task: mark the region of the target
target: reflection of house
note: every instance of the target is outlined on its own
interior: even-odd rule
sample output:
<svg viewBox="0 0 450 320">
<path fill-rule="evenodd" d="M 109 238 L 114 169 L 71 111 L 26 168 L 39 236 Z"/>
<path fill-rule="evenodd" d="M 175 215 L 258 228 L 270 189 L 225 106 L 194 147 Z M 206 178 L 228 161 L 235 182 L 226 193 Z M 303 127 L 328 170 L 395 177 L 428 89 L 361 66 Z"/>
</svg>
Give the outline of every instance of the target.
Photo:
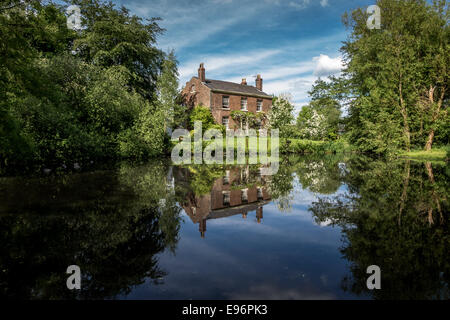
<svg viewBox="0 0 450 320">
<path fill-rule="evenodd" d="M 210 219 L 216 219 L 241 214 L 243 218 L 247 218 L 249 212 L 256 211 L 256 219 L 259 224 L 263 216 L 263 207 L 271 198 L 265 186 L 264 178 L 259 177 L 259 183 L 247 184 L 249 175 L 247 166 L 247 170 L 239 170 L 239 168 L 235 168 L 231 170 L 227 170 L 223 178 L 220 178 L 215 181 L 210 193 L 202 196 L 196 196 L 192 193 L 188 196 L 183 204 L 183 208 L 192 221 L 199 224 L 199 230 L 203 238 L 206 230 L 206 221 Z"/>
</svg>

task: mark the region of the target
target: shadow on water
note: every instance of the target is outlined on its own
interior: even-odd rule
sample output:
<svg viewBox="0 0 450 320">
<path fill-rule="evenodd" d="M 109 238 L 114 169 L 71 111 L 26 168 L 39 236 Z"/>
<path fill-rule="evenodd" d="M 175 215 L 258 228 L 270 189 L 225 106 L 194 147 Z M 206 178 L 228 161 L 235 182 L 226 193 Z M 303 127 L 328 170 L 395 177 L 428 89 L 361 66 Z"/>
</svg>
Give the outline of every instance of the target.
<svg viewBox="0 0 450 320">
<path fill-rule="evenodd" d="M 10 299 L 105 299 L 126 297 L 142 286 L 164 286 L 166 278 L 180 271 L 168 264 L 160 264 L 160 258 L 168 254 L 177 259 L 192 248 L 178 246 L 188 234 L 182 230 L 197 224 L 199 238 L 216 231 L 207 229 L 207 225 L 220 221 L 227 223 L 238 217 L 245 220 L 254 213 L 257 226 L 266 219 L 265 208 L 270 208 L 268 222 L 281 221 L 277 226 L 291 236 L 289 246 L 305 245 L 314 253 L 315 245 L 302 243 L 291 230 L 291 219 L 284 226 L 282 221 L 300 210 L 298 203 L 304 192 L 314 195 L 313 200 L 304 201 L 315 228 L 338 229 L 343 239 L 336 246 L 342 257 L 335 265 L 347 264 L 347 274 L 343 274 L 335 291 L 335 297 L 357 297 L 380 299 L 449 299 L 449 240 L 448 213 L 449 167 L 440 163 L 400 161 L 388 162 L 357 156 L 331 155 L 311 156 L 288 156 L 282 160 L 278 173 L 272 176 L 263 176 L 258 165 L 227 166 L 211 165 L 171 166 L 169 162 L 157 161 L 138 167 L 124 164 L 115 169 L 37 178 L 0 178 L 0 295 Z M 74 264 L 82 267 L 82 290 L 71 291 L 66 288 L 66 268 Z M 368 290 L 366 267 L 374 264 L 380 266 L 382 273 L 382 290 Z M 270 245 L 260 245 L 266 255 L 276 257 L 281 254 Z M 239 239 L 229 238 L 229 247 L 240 246 Z M 268 289 L 258 298 L 270 298 L 274 296 Z M 267 235 L 265 242 L 276 243 L 277 239 Z M 224 270 L 217 270 L 217 274 L 211 273 L 211 277 L 219 277 Z M 229 281 L 241 282 L 250 281 L 236 278 Z M 250 228 L 247 237 L 256 237 Z M 253 257 L 239 256 L 242 261 Z M 298 265 L 299 261 L 292 261 L 292 267 Z M 317 238 L 322 235 L 311 229 Z M 189 298 L 180 294 L 175 298 Z"/>
</svg>

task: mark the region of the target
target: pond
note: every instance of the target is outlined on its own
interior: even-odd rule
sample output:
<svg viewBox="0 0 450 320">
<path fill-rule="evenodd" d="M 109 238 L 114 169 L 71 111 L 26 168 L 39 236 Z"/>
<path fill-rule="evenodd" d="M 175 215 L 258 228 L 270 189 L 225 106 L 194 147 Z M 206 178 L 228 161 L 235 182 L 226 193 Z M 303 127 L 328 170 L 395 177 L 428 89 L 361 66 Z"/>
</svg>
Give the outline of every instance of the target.
<svg viewBox="0 0 450 320">
<path fill-rule="evenodd" d="M 449 168 L 446 163 L 416 162 L 407 160 L 387 161 L 352 155 L 306 155 L 283 158 L 275 176 L 264 176 L 259 165 L 221 166 L 207 165 L 173 166 L 169 161 L 157 160 L 138 166 L 122 163 L 107 169 L 34 177 L 0 177 L 0 296 L 10 299 L 390 299 L 448 299 L 450 274 L 449 247 Z M 79 265 L 82 275 L 81 290 L 68 290 L 66 269 L 70 265 Z M 366 283 L 369 265 L 378 265 L 381 271 L 381 290 L 368 290 Z"/>
</svg>

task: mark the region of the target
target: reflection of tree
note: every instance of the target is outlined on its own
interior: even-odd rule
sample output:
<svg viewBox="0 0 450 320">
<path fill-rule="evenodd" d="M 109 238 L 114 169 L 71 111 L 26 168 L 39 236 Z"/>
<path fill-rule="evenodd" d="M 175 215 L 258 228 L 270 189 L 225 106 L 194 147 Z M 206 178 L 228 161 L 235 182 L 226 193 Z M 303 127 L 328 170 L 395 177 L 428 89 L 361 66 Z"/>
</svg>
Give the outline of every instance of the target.
<svg viewBox="0 0 450 320">
<path fill-rule="evenodd" d="M 447 193 L 449 180 L 444 167 L 435 168 L 431 176 L 429 170 L 432 166 L 425 163 L 425 171 L 420 163 L 389 163 L 364 159 L 352 159 L 348 164 L 349 171 L 345 178 L 350 191 L 347 195 L 335 198 L 322 198 L 310 208 L 317 222 L 330 222 L 341 227 L 346 240 L 341 251 L 345 258 L 351 262 L 351 275 L 343 280 L 343 290 L 350 290 L 357 294 L 368 293 L 377 299 L 428 299 L 433 298 L 448 299 L 450 295 L 449 288 L 450 262 L 448 256 L 448 246 L 450 242 L 448 222 L 448 216 L 444 216 L 442 212 L 448 212 Z M 367 277 L 366 268 L 374 264 L 381 267 L 382 290 L 369 291 L 366 286 Z M 429 225 L 426 221 L 434 221 L 429 218 L 430 210 L 432 218 L 433 208 L 439 213 L 442 223 Z M 424 213 L 428 220 L 423 219 Z"/>
<path fill-rule="evenodd" d="M 279 164 L 279 168 L 276 174 L 271 177 L 269 187 L 269 191 L 279 210 L 283 212 L 289 211 L 291 207 L 292 196 L 292 192 L 294 188 L 294 177 L 293 179 L 294 168 L 293 164 L 296 159 L 292 158 L 284 158 Z"/>
<path fill-rule="evenodd" d="M 194 193 L 196 195 L 203 195 L 209 193 L 216 179 L 220 178 L 223 174 L 223 167 L 218 165 L 191 165 L 187 167 L 189 171 L 187 179 L 189 182 L 190 188 Z"/>
<path fill-rule="evenodd" d="M 277 203 L 279 210 L 284 211 L 288 211 L 291 207 L 291 201 L 293 200 L 294 180 L 294 174 L 298 179 L 303 189 L 308 189 L 313 192 L 323 194 L 330 194 L 336 192 L 341 184 L 341 171 L 339 167 L 339 160 L 342 161 L 342 157 L 334 155 L 309 155 L 301 157 L 291 157 L 285 158 L 280 163 L 279 171 L 271 178 L 270 188 L 272 197 Z"/>
<path fill-rule="evenodd" d="M 166 168 L 161 164 L 134 169 L 124 166 L 116 173 L 112 171 L 82 175 L 82 179 L 70 178 L 65 177 L 53 182 L 56 186 L 56 198 L 69 197 L 65 206 L 52 207 L 52 198 L 43 200 L 39 204 L 44 210 L 30 214 L 8 214 L 0 216 L 0 236 L 2 245 L 0 249 L 0 296 L 17 299 L 101 299 L 129 293 L 132 286 L 143 283 L 146 279 L 158 283 L 165 274 L 158 266 L 157 254 L 162 252 L 166 246 L 175 249 L 179 226 L 179 210 L 174 210 L 174 200 L 166 188 Z M 80 291 L 71 291 L 66 288 L 66 268 L 73 264 L 80 266 L 83 278 Z M 79 193 L 83 188 L 95 193 L 91 198 L 79 194 L 79 202 L 70 195 Z M 165 199 L 165 208 L 161 209 L 159 204 L 161 199 Z"/>
<path fill-rule="evenodd" d="M 341 185 L 341 181 L 339 164 L 339 160 L 342 160 L 341 156 L 332 155 L 320 156 L 314 155 L 303 158 L 305 159 L 296 167 L 296 173 L 303 188 L 308 189 L 313 192 L 323 194 L 331 194 L 336 192 Z"/>
</svg>

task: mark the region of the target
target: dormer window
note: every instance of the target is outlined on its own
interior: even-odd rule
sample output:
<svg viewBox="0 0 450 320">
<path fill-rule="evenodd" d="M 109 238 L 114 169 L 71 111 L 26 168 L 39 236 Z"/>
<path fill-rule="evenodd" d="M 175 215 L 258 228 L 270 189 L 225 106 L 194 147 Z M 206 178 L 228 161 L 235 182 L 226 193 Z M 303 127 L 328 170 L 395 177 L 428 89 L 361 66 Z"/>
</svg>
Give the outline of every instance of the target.
<svg viewBox="0 0 450 320">
<path fill-rule="evenodd" d="M 243 111 L 247 111 L 247 98 L 241 98 L 241 110 Z"/>
</svg>

